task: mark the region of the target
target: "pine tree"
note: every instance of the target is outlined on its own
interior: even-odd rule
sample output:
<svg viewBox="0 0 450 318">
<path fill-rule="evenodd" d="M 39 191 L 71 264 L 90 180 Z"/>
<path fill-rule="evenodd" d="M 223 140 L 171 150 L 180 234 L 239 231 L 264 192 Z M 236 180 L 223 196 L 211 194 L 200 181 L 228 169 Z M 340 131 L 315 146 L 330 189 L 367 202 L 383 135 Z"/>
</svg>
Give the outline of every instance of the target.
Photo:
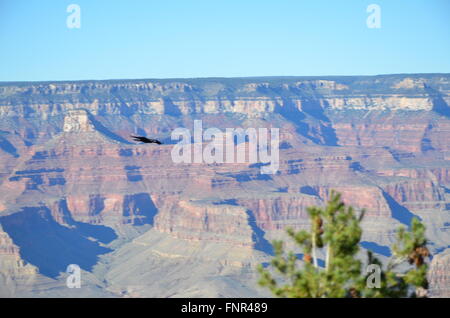
<svg viewBox="0 0 450 318">
<path fill-rule="evenodd" d="M 366 265 L 357 257 L 362 231 L 360 224 L 364 215 L 364 210 L 358 216 L 351 206 L 347 206 L 342 202 L 340 194 L 332 191 L 329 201 L 325 208 L 311 207 L 307 209 L 311 223 L 311 231 L 295 231 L 291 228 L 287 228 L 287 234 L 303 250 L 303 262 L 291 251 L 285 253 L 283 241 L 278 240 L 273 242 L 275 255 L 271 263 L 282 282 L 275 278 L 272 273 L 261 265 L 257 268 L 260 274 L 259 284 L 270 289 L 275 296 L 301 298 L 310 297 L 425 297 L 428 285 L 426 277 L 427 269 L 426 258 L 430 256 L 426 246 L 425 227 L 417 218 L 413 218 L 410 231 L 400 227 L 397 234 L 397 242 L 393 247 L 393 256 L 386 266 L 368 250 Z M 379 269 L 379 279 L 376 287 L 367 283 L 373 273 L 364 270 L 371 264 Z M 325 252 L 325 264 L 324 268 L 319 267 L 317 255 L 318 250 Z M 410 266 L 403 272 L 398 270 L 399 266 L 406 263 Z"/>
</svg>

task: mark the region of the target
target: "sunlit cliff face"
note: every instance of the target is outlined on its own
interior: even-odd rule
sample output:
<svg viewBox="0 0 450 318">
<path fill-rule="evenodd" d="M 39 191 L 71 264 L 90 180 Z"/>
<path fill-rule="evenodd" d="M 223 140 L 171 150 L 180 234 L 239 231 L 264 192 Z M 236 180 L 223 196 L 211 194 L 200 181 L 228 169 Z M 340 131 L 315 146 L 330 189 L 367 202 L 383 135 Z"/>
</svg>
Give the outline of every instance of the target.
<svg viewBox="0 0 450 318">
<path fill-rule="evenodd" d="M 81 292 L 86 296 L 255 296 L 264 294 L 256 285 L 254 266 L 269 259 L 271 252 L 269 241 L 282 236 L 286 226 L 299 228 L 308 226 L 306 210 L 307 206 L 324 204 L 332 188 L 341 192 L 345 202 L 366 210 L 363 241 L 390 247 L 396 228 L 418 215 L 426 225 L 435 267 L 430 273 L 435 295 L 450 295 L 443 278 L 450 270 L 448 259 L 450 194 L 450 76 L 417 74 L 367 77 L 227 79 L 106 81 L 51 83 L 0 84 L 0 295 L 19 295 L 73 296 Z M 247 162 L 174 162 L 171 155 L 175 144 L 170 135 L 178 126 L 193 130 L 195 120 L 201 120 L 204 128 L 279 129 L 279 167 L 275 174 L 261 174 L 261 164 Z M 86 288 L 77 291 L 66 288 L 64 276 L 68 264 L 80 265 Z M 133 133 L 163 140 L 163 145 L 133 143 L 130 138 Z M 249 141 L 245 139 L 232 147 L 249 146 Z"/>
</svg>

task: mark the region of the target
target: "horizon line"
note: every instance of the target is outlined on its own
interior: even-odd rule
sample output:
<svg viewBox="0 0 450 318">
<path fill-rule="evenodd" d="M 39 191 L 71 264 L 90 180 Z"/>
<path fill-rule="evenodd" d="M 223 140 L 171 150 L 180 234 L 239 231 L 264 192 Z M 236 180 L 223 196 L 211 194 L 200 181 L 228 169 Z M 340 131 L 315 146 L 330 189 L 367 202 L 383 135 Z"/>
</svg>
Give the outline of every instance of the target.
<svg viewBox="0 0 450 318">
<path fill-rule="evenodd" d="M 433 72 L 429 73 L 424 73 L 389 73 L 370 75 L 273 75 L 251 76 L 217 76 L 195 77 L 189 77 L 145 78 L 121 78 L 99 79 L 78 79 L 72 80 L 68 79 L 64 80 L 37 80 L 25 81 L 27 80 L 19 81 L 0 81 L 0 85 L 10 84 L 47 83 L 63 83 L 86 82 L 97 82 L 120 81 L 171 81 L 180 80 L 178 81 L 187 80 L 216 80 L 239 79 L 276 79 L 315 78 L 331 78 L 372 77 L 395 76 L 403 76 L 407 75 L 414 76 L 434 76 L 445 75 L 449 77 L 450 73 L 437 73 Z"/>
</svg>

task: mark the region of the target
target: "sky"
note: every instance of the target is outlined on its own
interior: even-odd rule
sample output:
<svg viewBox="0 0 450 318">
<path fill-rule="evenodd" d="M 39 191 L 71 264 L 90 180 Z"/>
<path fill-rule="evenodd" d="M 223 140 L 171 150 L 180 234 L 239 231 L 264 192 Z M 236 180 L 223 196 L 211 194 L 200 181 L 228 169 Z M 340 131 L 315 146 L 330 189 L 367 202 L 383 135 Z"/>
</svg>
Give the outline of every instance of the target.
<svg viewBox="0 0 450 318">
<path fill-rule="evenodd" d="M 0 0 L 0 81 L 40 81 L 107 79 L 219 77 L 361 75 L 404 73 L 450 73 L 450 0 L 207 0 Z M 79 5 L 80 28 L 69 28 L 67 21 L 74 12 L 66 12 L 70 4 Z M 373 21 L 373 11 L 366 11 L 370 4 L 376 4 L 380 10 L 379 28 L 368 28 L 367 20 Z"/>
</svg>

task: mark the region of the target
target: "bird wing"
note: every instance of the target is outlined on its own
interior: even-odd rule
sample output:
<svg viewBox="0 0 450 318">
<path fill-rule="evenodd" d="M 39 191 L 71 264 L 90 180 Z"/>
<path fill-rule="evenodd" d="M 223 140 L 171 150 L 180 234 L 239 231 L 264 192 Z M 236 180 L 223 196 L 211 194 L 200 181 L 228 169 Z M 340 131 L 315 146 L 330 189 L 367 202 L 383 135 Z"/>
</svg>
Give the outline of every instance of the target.
<svg viewBox="0 0 450 318">
<path fill-rule="evenodd" d="M 131 135 L 132 138 L 136 141 L 140 141 L 146 143 L 150 143 L 163 144 L 158 140 L 154 139 L 150 139 L 142 136 L 135 136 Z"/>
<path fill-rule="evenodd" d="M 142 136 L 130 136 L 136 141 L 140 141 L 142 142 L 149 143 L 151 142 L 150 139 L 147 138 Z"/>
</svg>

